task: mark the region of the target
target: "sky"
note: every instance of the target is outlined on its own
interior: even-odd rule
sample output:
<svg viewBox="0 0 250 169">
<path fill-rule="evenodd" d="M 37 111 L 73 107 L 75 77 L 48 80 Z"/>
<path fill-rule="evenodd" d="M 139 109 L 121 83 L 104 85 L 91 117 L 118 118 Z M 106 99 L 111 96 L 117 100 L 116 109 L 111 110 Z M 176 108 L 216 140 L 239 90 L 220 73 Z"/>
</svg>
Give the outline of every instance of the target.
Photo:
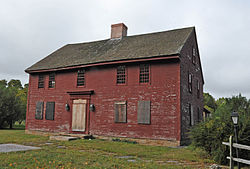
<svg viewBox="0 0 250 169">
<path fill-rule="evenodd" d="M 186 27 L 195 26 L 205 83 L 204 86 L 204 92 L 208 92 L 216 98 L 225 97 L 229 97 L 240 94 L 250 99 L 250 1 L 244 0 L 152 0 L 44 0 L 0 0 L 0 79 L 17 79 L 21 80 L 22 84 L 28 83 L 28 75 L 23 71 L 28 67 L 40 60 L 59 48 L 67 44 L 100 40 L 110 38 L 111 24 L 124 22 L 128 27 L 128 36 L 132 35 L 156 32 Z"/>
</svg>

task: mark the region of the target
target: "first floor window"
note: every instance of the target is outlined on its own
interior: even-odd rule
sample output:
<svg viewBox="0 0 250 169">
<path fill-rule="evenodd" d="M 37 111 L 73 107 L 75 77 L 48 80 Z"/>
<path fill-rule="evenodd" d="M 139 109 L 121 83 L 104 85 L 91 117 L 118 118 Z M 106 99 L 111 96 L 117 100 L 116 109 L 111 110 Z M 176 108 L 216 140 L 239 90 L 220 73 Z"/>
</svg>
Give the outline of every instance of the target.
<svg viewBox="0 0 250 169">
<path fill-rule="evenodd" d="M 149 65 L 147 64 L 141 64 L 140 67 L 139 82 L 142 83 L 149 83 L 150 77 Z"/>
<path fill-rule="evenodd" d="M 85 70 L 83 69 L 79 70 L 78 69 L 77 78 L 77 86 L 84 86 L 85 84 Z"/>
<path fill-rule="evenodd" d="M 198 123 L 201 119 L 200 118 L 200 109 L 201 108 L 197 107 L 197 117 Z"/>
<path fill-rule="evenodd" d="M 127 114 L 126 107 L 126 103 L 125 101 L 123 102 L 115 102 L 114 106 L 115 110 L 114 109 L 115 113 L 115 122 L 118 123 L 126 123 L 127 121 Z"/>
<path fill-rule="evenodd" d="M 151 114 L 150 107 L 150 101 L 138 101 L 137 119 L 139 124 L 150 124 L 150 118 Z"/>
<path fill-rule="evenodd" d="M 194 125 L 194 120 L 193 107 L 190 103 L 188 106 L 189 106 L 188 110 L 189 108 L 189 125 L 192 126 Z"/>
<path fill-rule="evenodd" d="M 54 120 L 55 105 L 55 102 L 47 102 L 46 104 L 46 108 L 45 119 L 48 120 Z"/>
<path fill-rule="evenodd" d="M 44 88 L 44 75 L 39 75 L 38 80 L 38 88 Z"/>
<path fill-rule="evenodd" d="M 40 120 L 44 119 L 43 118 L 43 111 L 44 103 L 40 101 L 38 101 L 37 103 L 36 101 L 36 106 L 35 119 Z"/>
<path fill-rule="evenodd" d="M 126 66 L 124 65 L 120 66 L 118 66 L 117 69 L 117 84 L 125 84 L 126 82 Z"/>
<path fill-rule="evenodd" d="M 49 73 L 49 88 L 55 88 L 55 73 L 51 73 L 50 75 Z"/>
</svg>

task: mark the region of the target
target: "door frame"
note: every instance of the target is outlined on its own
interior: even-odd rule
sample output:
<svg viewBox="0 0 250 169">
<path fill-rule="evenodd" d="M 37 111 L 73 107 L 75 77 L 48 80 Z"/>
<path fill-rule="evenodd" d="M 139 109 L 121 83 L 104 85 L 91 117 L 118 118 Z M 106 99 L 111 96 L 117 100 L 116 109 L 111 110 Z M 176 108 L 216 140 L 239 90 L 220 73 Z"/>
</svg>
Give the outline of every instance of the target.
<svg viewBox="0 0 250 169">
<path fill-rule="evenodd" d="M 69 94 L 70 98 L 69 96 L 70 111 L 71 115 L 70 124 L 70 131 L 71 133 L 82 134 L 89 134 L 90 130 L 90 112 L 89 108 L 91 101 L 91 95 L 94 94 L 94 90 L 90 90 L 88 91 L 81 91 L 67 92 L 67 94 Z M 73 110 L 72 112 L 73 108 L 73 100 L 77 100 L 78 99 L 82 99 L 87 101 L 86 106 L 86 120 L 85 124 L 86 126 L 85 131 L 72 131 L 72 122 Z"/>
</svg>

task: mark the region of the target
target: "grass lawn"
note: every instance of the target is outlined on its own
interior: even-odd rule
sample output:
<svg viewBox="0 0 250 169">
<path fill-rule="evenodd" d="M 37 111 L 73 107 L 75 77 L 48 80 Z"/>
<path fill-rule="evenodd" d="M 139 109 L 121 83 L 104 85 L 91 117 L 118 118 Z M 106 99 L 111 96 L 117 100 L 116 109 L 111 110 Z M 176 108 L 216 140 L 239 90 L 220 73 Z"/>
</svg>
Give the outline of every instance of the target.
<svg viewBox="0 0 250 169">
<path fill-rule="evenodd" d="M 29 135 L 24 134 L 24 130 L 20 129 L 8 130 L 0 130 L 0 144 L 7 143 L 14 143 L 41 147 L 43 149 L 37 150 L 4 153 L 0 153 L 0 168 L 55 168 L 130 168 L 174 168 L 172 169 L 181 168 L 206 168 L 214 162 L 202 157 L 195 151 L 190 148 L 171 148 L 155 146 L 148 146 L 135 144 L 94 139 L 95 140 L 76 140 L 67 142 L 61 141 L 50 141 L 48 137 L 43 136 Z"/>
</svg>

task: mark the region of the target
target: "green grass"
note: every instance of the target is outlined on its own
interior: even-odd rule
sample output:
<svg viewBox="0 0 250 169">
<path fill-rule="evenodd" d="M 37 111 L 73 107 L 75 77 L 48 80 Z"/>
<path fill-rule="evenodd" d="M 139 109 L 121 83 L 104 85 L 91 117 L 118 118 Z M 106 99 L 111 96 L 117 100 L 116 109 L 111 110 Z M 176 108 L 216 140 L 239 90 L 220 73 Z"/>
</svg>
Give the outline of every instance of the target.
<svg viewBox="0 0 250 169">
<path fill-rule="evenodd" d="M 41 147 L 42 149 L 38 150 L 4 153 L 0 153 L 0 168 L 55 168 L 171 168 L 175 169 L 182 168 L 207 168 L 213 161 L 201 157 L 198 152 L 189 148 L 173 148 L 154 146 L 148 146 L 121 142 L 117 142 L 94 139 L 95 140 L 77 140 L 68 142 L 60 141 L 50 141 L 48 137 L 43 136 L 29 135 L 24 134 L 24 130 L 0 130 L 0 144 L 5 143 L 14 143 Z M 131 156 L 128 158 L 121 158 L 121 156 Z M 49 142 L 53 144 L 45 144 Z"/>
</svg>

